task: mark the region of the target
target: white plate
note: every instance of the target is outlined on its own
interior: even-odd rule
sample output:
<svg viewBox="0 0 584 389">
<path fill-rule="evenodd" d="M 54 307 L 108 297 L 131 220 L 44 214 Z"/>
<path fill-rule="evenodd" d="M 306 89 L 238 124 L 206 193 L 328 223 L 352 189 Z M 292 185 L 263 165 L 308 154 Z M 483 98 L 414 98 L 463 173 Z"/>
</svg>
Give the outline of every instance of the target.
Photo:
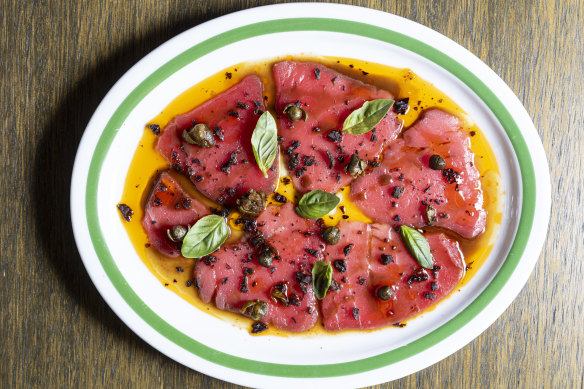
<svg viewBox="0 0 584 389">
<path fill-rule="evenodd" d="M 547 161 L 535 128 L 520 102 L 498 76 L 472 54 L 447 38 L 423 26 L 387 13 L 350 6 L 323 4 L 285 4 L 252 9 L 224 16 L 188 30 L 159 47 L 139 62 L 120 79 L 100 104 L 87 127 L 78 150 L 73 173 L 71 196 L 72 220 L 76 241 L 84 263 L 99 292 L 120 318 L 135 332 L 154 347 L 179 362 L 208 375 L 243 385 L 273 387 L 321 386 L 350 387 L 377 384 L 402 377 L 433 364 L 462 347 L 486 329 L 509 305 L 526 282 L 540 253 L 547 231 L 550 203 L 550 187 Z M 284 55 L 292 53 L 311 53 L 319 55 L 350 57 L 400 67 L 406 67 L 433 83 L 462 107 L 478 124 L 494 149 L 502 176 L 504 212 L 499 236 L 490 256 L 471 282 L 432 311 L 410 322 L 406 328 L 329 336 L 253 337 L 244 330 L 199 311 L 160 284 L 143 264 L 130 243 L 115 207 L 121 197 L 125 176 L 145 124 L 181 92 L 219 70 L 240 62 Z"/>
</svg>

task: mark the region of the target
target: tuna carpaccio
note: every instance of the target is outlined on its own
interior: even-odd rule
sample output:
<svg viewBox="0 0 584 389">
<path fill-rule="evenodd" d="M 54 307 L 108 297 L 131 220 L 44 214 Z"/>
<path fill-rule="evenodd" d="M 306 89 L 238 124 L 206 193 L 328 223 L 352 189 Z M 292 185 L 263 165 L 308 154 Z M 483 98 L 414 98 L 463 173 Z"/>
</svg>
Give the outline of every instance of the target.
<svg viewBox="0 0 584 389">
<path fill-rule="evenodd" d="M 167 172 L 162 172 L 154 182 L 151 193 L 146 202 L 142 224 L 148 236 L 149 241 L 151 245 L 163 254 L 170 257 L 178 257 L 180 253 L 181 244 L 172 241 L 169 237 L 167 231 L 177 225 L 187 228 L 195 223 L 198 219 L 211 213 L 209 209 L 199 201 L 189 196 L 179 183 Z"/>
<path fill-rule="evenodd" d="M 320 313 L 325 328 L 332 331 L 356 328 L 367 329 L 398 323 L 415 315 L 446 296 L 464 275 L 464 263 L 456 242 L 439 233 L 427 234 L 427 238 L 434 258 L 434 269 L 424 270 L 407 251 L 396 232 L 387 225 L 343 221 L 339 225 L 342 236 L 338 244 L 328 245 L 321 240 L 319 223 L 299 217 L 294 211 L 291 202 L 281 207 L 269 206 L 257 220 L 257 230 L 244 242 L 224 247 L 196 262 L 194 274 L 201 299 L 206 302 L 214 301 L 217 308 L 240 312 L 246 303 L 260 301 L 266 303 L 267 311 L 262 321 L 275 327 L 295 332 L 304 331 L 312 327 Z M 312 289 L 311 268 L 318 259 L 331 263 L 333 270 L 333 281 L 323 301 L 316 300 Z M 268 269 L 258 263 L 258 244 L 253 241 L 258 235 L 264 240 L 261 244 L 268 244 L 276 249 L 278 256 Z M 377 296 L 378 289 L 385 286 L 392 288 L 392 297 L 384 301 Z M 284 284 L 286 301 L 272 297 L 274 289 L 281 289 Z"/>
<path fill-rule="evenodd" d="M 461 130 L 460 120 L 456 117 L 438 109 L 427 110 L 418 121 L 404 133 L 403 137 L 391 143 L 385 152 L 380 166 L 376 168 L 369 174 L 354 181 L 351 186 L 351 198 L 364 214 L 376 221 L 396 226 L 405 225 L 419 227 L 430 225 L 442 227 L 455 232 L 466 238 L 473 238 L 484 230 L 486 219 L 479 173 L 474 164 L 474 156 L 470 148 L 469 135 Z M 436 171 L 430 167 L 430 158 L 434 155 L 440 156 L 445 162 L 442 169 Z"/>
<path fill-rule="evenodd" d="M 256 163 L 251 144 L 251 137 L 259 117 L 266 109 L 263 102 L 263 85 L 258 76 L 252 75 L 246 77 L 237 84 L 187 113 L 176 117 L 165 127 L 159 138 L 156 148 L 165 158 L 173 169 L 186 175 L 200 192 L 211 200 L 232 207 L 237 199 L 250 189 L 267 193 L 273 192 L 278 176 L 276 159 L 266 179 Z M 206 124 L 214 133 L 215 146 L 209 147 L 201 147 L 187 142 L 183 136 L 183 131 L 190 129 L 196 123 Z"/>
<path fill-rule="evenodd" d="M 326 247 L 327 260 L 332 265 L 334 283 L 321 303 L 322 320 L 326 329 L 332 331 L 350 329 L 371 329 L 399 323 L 426 309 L 450 293 L 464 275 L 465 264 L 457 242 L 447 238 L 443 233 L 429 233 L 424 236 L 429 243 L 434 262 L 434 269 L 423 269 L 405 248 L 399 235 L 389 225 L 342 221 L 338 224 L 343 236 L 338 244 Z M 379 297 L 380 288 L 388 288 L 383 299 Z"/>
<path fill-rule="evenodd" d="M 345 171 L 345 167 L 349 162 L 352 154 L 358 153 L 360 160 L 375 161 L 386 145 L 398 136 L 402 124 L 393 112 L 389 112 L 373 130 L 361 135 L 342 134 L 343 122 L 350 113 L 363 105 L 365 101 L 377 99 L 393 99 L 392 93 L 341 74 L 318 63 L 283 61 L 274 65 L 273 69 L 276 91 L 276 101 L 275 108 L 278 114 L 280 135 L 283 139 L 281 144 L 285 157 L 290 175 L 297 190 L 302 193 L 317 189 L 323 190 L 333 193 L 353 180 L 352 176 Z M 307 112 L 307 119 L 293 121 L 282 111 L 289 103 L 295 103 Z"/>
<path fill-rule="evenodd" d="M 257 220 L 257 229 L 243 242 L 221 248 L 211 255 L 197 261 L 194 270 L 194 275 L 201 299 L 205 302 L 213 301 L 219 309 L 240 312 L 245 303 L 259 301 L 267 304 L 267 311 L 261 321 L 281 329 L 296 332 L 304 331 L 313 327 L 318 317 L 317 303 L 311 285 L 311 268 L 325 247 L 318 237 L 318 227 L 315 221 L 303 219 L 295 213 L 292 204 L 288 203 L 282 207 L 270 207 L 263 212 Z M 270 267 L 264 267 L 258 263 L 258 252 L 263 244 L 268 244 L 276 250 L 277 256 Z M 273 292 L 279 289 L 279 298 L 272 298 Z"/>
<path fill-rule="evenodd" d="M 254 228 L 238 243 L 223 246 L 215 252 L 196 261 L 194 276 L 202 301 L 214 303 L 220 309 L 240 312 L 251 303 L 263 303 L 266 308 L 261 322 L 296 333 L 313 327 L 320 315 L 325 328 L 332 331 L 356 328 L 376 328 L 401 322 L 434 304 L 452 291 L 464 274 L 464 261 L 457 242 L 441 233 L 425 233 L 434 259 L 434 269 L 423 269 L 405 248 L 395 228 L 403 224 L 421 227 L 429 224 L 450 229 L 465 237 L 474 237 L 484 230 L 485 218 L 478 172 L 474 166 L 467 135 L 462 132 L 458 118 L 438 110 L 429 110 L 398 140 L 401 123 L 392 111 L 371 131 L 362 135 L 341 134 L 343 119 L 367 100 L 394 97 L 388 92 L 350 78 L 317 63 L 284 61 L 273 66 L 280 140 L 295 188 L 301 193 L 318 188 L 333 193 L 354 180 L 344 169 L 353 153 L 368 161 L 377 161 L 385 147 L 382 161 L 351 185 L 352 201 L 377 223 L 340 222 L 341 240 L 337 245 L 326 245 L 319 236 L 324 225 L 297 216 L 292 203 L 268 207 L 253 223 Z M 239 83 L 186 114 L 178 116 L 167 125 L 159 139 L 157 149 L 167 160 L 173 169 L 186 175 L 200 192 L 212 200 L 230 207 L 249 189 L 272 194 L 278 176 L 276 160 L 266 179 L 255 163 L 250 138 L 258 118 L 264 110 L 262 83 L 257 76 L 248 76 Z M 181 246 L 169 239 L 165 231 L 175 225 L 190 225 L 210 211 L 188 195 L 168 173 L 163 173 L 155 184 L 147 205 L 143 223 L 152 245 L 165 255 L 177 256 Z M 312 290 L 311 269 L 317 260 L 328 261 L 334 269 L 331 287 L 322 302 L 316 299 Z M 215 146 L 206 148 L 186 143 L 182 132 L 197 123 L 206 123 L 214 132 Z M 307 111 L 307 119 L 293 122 L 282 110 L 290 102 Z M 271 266 L 261 266 L 258 254 L 266 244 L 277 253 Z M 432 154 L 442 155 L 446 165 L 440 170 L 429 169 L 428 159 Z M 386 288 L 382 299 L 379 295 L 379 288 Z M 184 199 L 191 208 L 181 207 Z M 434 214 L 427 213 L 430 205 Z"/>
</svg>

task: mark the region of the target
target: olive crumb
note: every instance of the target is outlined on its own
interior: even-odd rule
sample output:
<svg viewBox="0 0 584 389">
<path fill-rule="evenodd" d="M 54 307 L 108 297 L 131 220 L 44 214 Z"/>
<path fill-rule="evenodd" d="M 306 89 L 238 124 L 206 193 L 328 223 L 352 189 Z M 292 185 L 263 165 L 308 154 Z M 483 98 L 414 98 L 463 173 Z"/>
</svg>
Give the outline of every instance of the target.
<svg viewBox="0 0 584 389">
<path fill-rule="evenodd" d="M 345 273 L 347 269 L 346 261 L 342 260 L 343 259 L 339 259 L 332 262 L 335 269 L 341 273 Z"/>
<path fill-rule="evenodd" d="M 153 132 L 153 134 L 157 136 L 160 135 L 160 126 L 157 124 L 151 124 L 147 127 Z"/>
<path fill-rule="evenodd" d="M 397 186 L 393 188 L 392 192 L 392 196 L 397 199 L 399 199 L 403 194 L 405 190 L 405 187 L 399 186 Z"/>
<path fill-rule="evenodd" d="M 406 113 L 407 113 L 408 109 L 409 98 L 406 98 L 395 101 L 395 102 L 393 106 L 393 109 L 396 114 L 402 115 Z"/>
<path fill-rule="evenodd" d="M 327 139 L 328 139 L 334 143 L 340 143 L 342 140 L 342 135 L 340 131 L 338 130 L 332 130 L 326 135 Z"/>
<path fill-rule="evenodd" d="M 285 203 L 287 202 L 287 198 L 281 194 L 277 192 L 275 194 L 274 192 L 274 197 L 273 197 L 275 201 L 281 203 Z"/>
<path fill-rule="evenodd" d="M 117 205 L 117 206 L 122 216 L 125 221 L 130 222 L 133 214 L 133 210 L 128 206 L 125 204 L 121 203 Z"/>
</svg>

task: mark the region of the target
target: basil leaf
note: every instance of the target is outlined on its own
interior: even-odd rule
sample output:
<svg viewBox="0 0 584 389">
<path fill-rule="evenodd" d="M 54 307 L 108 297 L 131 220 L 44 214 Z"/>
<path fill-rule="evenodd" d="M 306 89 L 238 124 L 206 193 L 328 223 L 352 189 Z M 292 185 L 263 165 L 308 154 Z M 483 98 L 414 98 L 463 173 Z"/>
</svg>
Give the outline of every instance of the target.
<svg viewBox="0 0 584 389">
<path fill-rule="evenodd" d="M 313 290 L 315 295 L 317 299 L 321 300 L 325 297 L 332 280 L 332 269 L 331 265 L 327 262 L 320 260 L 313 265 L 312 271 L 312 276 Z"/>
<path fill-rule="evenodd" d="M 421 266 L 427 269 L 433 269 L 433 259 L 428 242 L 423 235 L 416 230 L 407 226 L 401 225 L 399 231 L 403 241 L 408 251 Z"/>
<path fill-rule="evenodd" d="M 346 118 L 343 124 L 343 133 L 348 133 L 354 135 L 358 135 L 363 134 L 373 129 L 385 116 L 389 111 L 395 100 L 387 99 L 376 99 L 378 100 L 366 101 L 361 108 L 355 110 Z"/>
<path fill-rule="evenodd" d="M 278 144 L 277 139 L 277 127 L 276 122 L 272 115 L 267 110 L 259 118 L 251 138 L 252 148 L 256 162 L 266 178 L 268 177 L 267 172 L 273 164 L 276 157 Z"/>
<path fill-rule="evenodd" d="M 340 201 L 339 197 L 322 190 L 314 190 L 305 194 L 300 200 L 296 209 L 297 214 L 307 219 L 317 219 L 324 216 L 336 207 Z"/>
<path fill-rule="evenodd" d="M 192 228 L 188 232 L 184 238 L 181 250 L 182 255 L 187 258 L 200 258 L 212 253 L 220 247 L 229 236 L 230 232 L 228 225 L 223 217 L 216 215 L 208 215 L 198 220 Z"/>
</svg>

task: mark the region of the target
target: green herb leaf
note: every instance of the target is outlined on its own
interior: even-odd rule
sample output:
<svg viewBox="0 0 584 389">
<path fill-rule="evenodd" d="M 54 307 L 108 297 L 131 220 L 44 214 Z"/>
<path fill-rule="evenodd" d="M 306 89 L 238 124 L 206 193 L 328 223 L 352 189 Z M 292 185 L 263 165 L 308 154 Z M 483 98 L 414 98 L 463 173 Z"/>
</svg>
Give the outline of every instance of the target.
<svg viewBox="0 0 584 389">
<path fill-rule="evenodd" d="M 339 197 L 322 190 L 314 190 L 305 194 L 300 200 L 296 209 L 297 214 L 307 219 L 317 219 L 324 216 L 336 207 L 340 201 Z"/>
<path fill-rule="evenodd" d="M 421 266 L 427 269 L 433 269 L 433 259 L 428 242 L 422 234 L 416 230 L 407 226 L 401 225 L 399 231 L 403 241 L 408 251 Z"/>
<path fill-rule="evenodd" d="M 277 127 L 276 122 L 272 115 L 267 110 L 259 118 L 251 138 L 252 147 L 256 162 L 266 178 L 268 177 L 267 172 L 273 164 L 277 154 L 278 141 L 277 140 Z"/>
<path fill-rule="evenodd" d="M 198 220 L 194 226 L 190 229 L 184 238 L 181 250 L 182 255 L 187 258 L 200 258 L 212 253 L 220 247 L 229 236 L 230 232 L 228 225 L 223 217 L 216 215 L 208 215 Z"/>
<path fill-rule="evenodd" d="M 355 110 L 346 118 L 343 124 L 343 133 L 348 133 L 354 135 L 358 135 L 363 134 L 373 129 L 385 116 L 394 103 L 394 100 L 388 99 L 376 99 L 378 100 L 366 101 L 361 108 Z"/>
<path fill-rule="evenodd" d="M 312 276 L 313 290 L 317 299 L 321 300 L 325 297 L 332 280 L 332 269 L 331 265 L 327 262 L 320 260 L 313 265 L 312 271 Z"/>
</svg>

